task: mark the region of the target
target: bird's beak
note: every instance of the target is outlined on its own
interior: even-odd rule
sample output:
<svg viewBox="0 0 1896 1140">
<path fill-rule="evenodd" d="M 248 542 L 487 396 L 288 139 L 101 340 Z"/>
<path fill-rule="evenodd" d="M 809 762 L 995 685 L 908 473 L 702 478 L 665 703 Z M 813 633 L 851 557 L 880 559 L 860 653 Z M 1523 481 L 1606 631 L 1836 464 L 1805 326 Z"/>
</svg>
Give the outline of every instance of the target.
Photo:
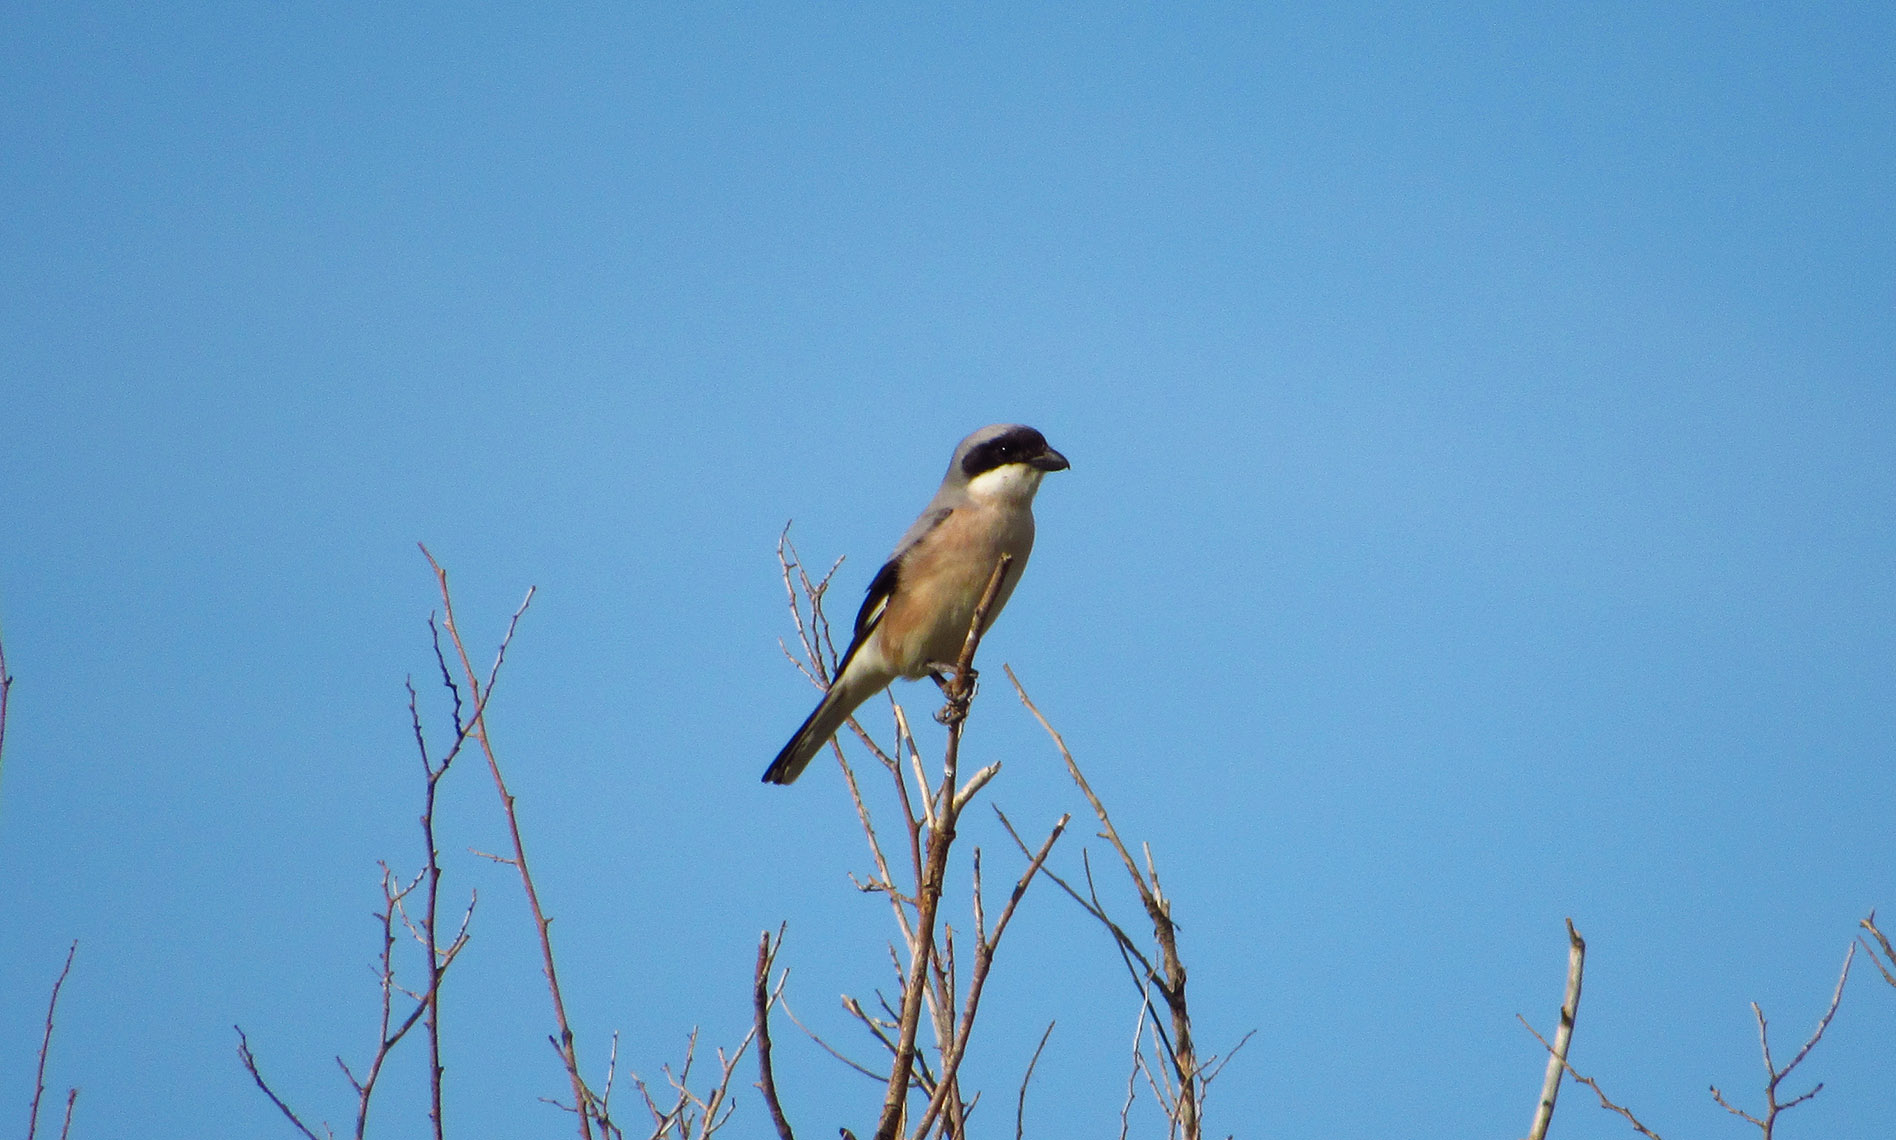
<svg viewBox="0 0 1896 1140">
<path fill-rule="evenodd" d="M 1070 465 L 1069 461 L 1060 453 L 1049 446 L 1039 455 L 1029 461 L 1029 466 L 1044 472 L 1050 472 L 1068 469 Z"/>
</svg>

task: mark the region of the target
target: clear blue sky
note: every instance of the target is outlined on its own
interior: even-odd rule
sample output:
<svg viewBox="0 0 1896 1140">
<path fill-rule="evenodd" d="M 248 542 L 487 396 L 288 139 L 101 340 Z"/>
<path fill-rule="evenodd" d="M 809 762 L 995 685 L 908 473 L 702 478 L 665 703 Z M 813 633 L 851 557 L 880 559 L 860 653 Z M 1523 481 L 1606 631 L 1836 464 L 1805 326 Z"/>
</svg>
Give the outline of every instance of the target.
<svg viewBox="0 0 1896 1140">
<path fill-rule="evenodd" d="M 372 1033 L 377 859 L 416 866 L 418 791 L 402 678 L 428 678 L 426 541 L 455 575 L 465 629 L 489 648 L 529 583 L 539 586 L 493 712 L 563 957 L 583 1055 L 654 1073 L 695 1023 L 715 1042 L 741 1034 L 756 933 L 788 919 L 792 1005 L 853 1043 L 835 996 L 882 984 L 887 908 L 848 885 L 867 860 L 833 767 L 778 790 L 757 777 L 812 701 L 775 646 L 789 630 L 771 549 L 787 519 L 813 562 L 848 555 L 836 587 L 847 612 L 967 431 L 996 419 L 1033 423 L 1074 462 L 1042 492 L 1039 549 L 992 640 L 969 755 L 1008 763 L 991 796 L 1027 825 L 1081 806 L 997 671 L 1011 661 L 1077 751 L 1129 835 L 1151 842 L 1175 896 L 1206 1049 L 1259 1031 L 1213 1092 L 1213 1127 L 1242 1136 L 1521 1136 L 1543 1062 L 1513 1014 L 1554 1020 L 1571 915 L 1594 948 L 1574 1059 L 1669 1138 L 1732 1129 L 1705 1086 L 1759 1103 L 1753 999 L 1790 1049 L 1815 1022 L 1859 917 L 1896 910 L 1896 374 L 1896 11 L 1886 4 L 1706 5 L 854 6 L 66 5 L 8 4 L 0 50 L 0 627 L 16 682 L 0 797 L 0 1112 L 24 1118 L 45 994 L 70 939 L 81 940 L 48 1080 L 82 1086 L 75 1136 L 264 1137 L 289 1133 L 235 1063 L 233 1022 L 308 1115 L 344 1123 L 349 1098 L 331 1057 L 363 1058 Z M 476 767 L 452 775 L 442 815 L 451 899 L 480 888 L 473 942 L 447 993 L 450 1126 L 462 1137 L 566 1133 L 544 999 L 518 889 L 464 849 L 505 843 L 491 790 Z M 1029 1107 L 1042 1137 L 1113 1134 L 1136 1005 L 1107 943 L 1043 890 L 1005 944 L 973 1070 L 996 1135 L 1039 1029 L 1059 1019 Z M 1896 1122 L 1896 992 L 1864 971 L 1807 1074 L 1828 1088 L 1783 1124 L 1789 1136 L 1874 1136 Z M 782 1033 L 791 1116 L 806 1135 L 863 1125 L 876 1090 Z M 382 1136 L 421 1134 L 415 1053 L 393 1071 Z M 1556 1137 L 1629 1135 L 1579 1092 L 1565 1099 Z M 767 1128 L 747 1088 L 733 1136 Z M 984 816 L 966 834 L 1011 867 Z M 1077 867 L 1078 827 L 1054 862 Z"/>
</svg>

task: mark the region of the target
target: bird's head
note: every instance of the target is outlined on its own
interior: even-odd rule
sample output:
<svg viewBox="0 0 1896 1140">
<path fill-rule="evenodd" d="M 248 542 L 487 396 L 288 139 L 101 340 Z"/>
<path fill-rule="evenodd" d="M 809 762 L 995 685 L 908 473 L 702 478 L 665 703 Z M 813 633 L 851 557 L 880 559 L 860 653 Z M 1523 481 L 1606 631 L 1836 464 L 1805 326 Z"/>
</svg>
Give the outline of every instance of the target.
<svg viewBox="0 0 1896 1140">
<path fill-rule="evenodd" d="M 1045 473 L 1070 468 L 1069 460 L 1050 446 L 1040 432 L 1030 427 L 1016 424 L 998 424 L 982 428 L 963 440 L 956 450 L 949 473 L 949 481 L 962 483 L 975 498 L 1002 497 L 1031 498 Z"/>
</svg>

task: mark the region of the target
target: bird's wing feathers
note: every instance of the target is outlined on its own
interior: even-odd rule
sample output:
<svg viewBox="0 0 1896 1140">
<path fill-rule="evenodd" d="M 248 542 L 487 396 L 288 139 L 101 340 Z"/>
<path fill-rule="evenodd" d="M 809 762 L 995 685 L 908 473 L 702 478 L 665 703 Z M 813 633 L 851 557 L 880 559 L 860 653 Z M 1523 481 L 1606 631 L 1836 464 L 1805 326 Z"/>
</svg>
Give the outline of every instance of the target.
<svg viewBox="0 0 1896 1140">
<path fill-rule="evenodd" d="M 884 564 L 870 584 L 863 604 L 855 620 L 853 631 L 851 651 L 872 631 L 881 618 L 898 584 L 900 572 L 898 558 L 892 558 Z"/>
<path fill-rule="evenodd" d="M 927 534 L 940 525 L 953 513 L 953 508 L 944 507 L 925 512 L 910 529 L 892 557 L 884 564 L 870 583 L 864 602 L 855 620 L 851 644 L 838 665 L 835 676 L 840 678 L 852 660 L 879 623 L 899 585 L 903 555 Z"/>
</svg>

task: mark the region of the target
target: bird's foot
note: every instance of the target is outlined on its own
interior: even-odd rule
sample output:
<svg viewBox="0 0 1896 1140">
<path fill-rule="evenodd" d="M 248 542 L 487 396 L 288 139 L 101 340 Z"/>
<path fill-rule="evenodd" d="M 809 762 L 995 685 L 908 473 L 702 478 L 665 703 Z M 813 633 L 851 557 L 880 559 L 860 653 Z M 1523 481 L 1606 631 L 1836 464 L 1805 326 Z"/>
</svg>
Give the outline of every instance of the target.
<svg viewBox="0 0 1896 1140">
<path fill-rule="evenodd" d="M 954 665 L 943 663 L 930 663 L 928 674 L 940 688 L 949 703 L 935 713 L 935 720 L 946 725 L 965 717 L 967 708 L 976 690 L 978 672 L 971 667 L 963 674 L 957 672 Z"/>
</svg>

